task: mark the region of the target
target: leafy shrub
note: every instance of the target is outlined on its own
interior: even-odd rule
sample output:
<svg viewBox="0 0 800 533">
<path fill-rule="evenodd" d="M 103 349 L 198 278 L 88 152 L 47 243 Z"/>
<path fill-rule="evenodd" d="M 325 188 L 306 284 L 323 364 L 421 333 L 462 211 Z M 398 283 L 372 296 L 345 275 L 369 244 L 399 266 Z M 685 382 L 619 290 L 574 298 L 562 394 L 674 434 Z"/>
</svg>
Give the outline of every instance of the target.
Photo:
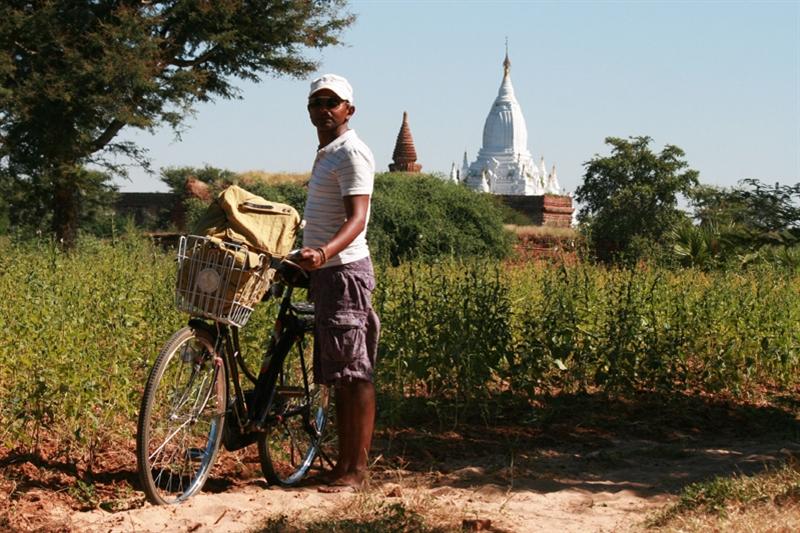
<svg viewBox="0 0 800 533">
<path fill-rule="evenodd" d="M 127 235 L 113 243 L 83 238 L 72 253 L 65 253 L 51 240 L 7 244 L 3 249 L 0 272 L 0 377 L 4 385 L 0 397 L 0 419 L 3 423 L 2 444 L 37 445 L 42 434 L 57 435 L 64 449 L 91 450 L 116 431 L 127 431 L 119 422 L 133 419 L 148 367 L 161 342 L 184 320 L 173 308 L 174 260 L 137 235 Z"/>
<path fill-rule="evenodd" d="M 448 183 L 429 175 L 381 174 L 376 177 L 376 181 L 368 239 L 375 256 L 394 265 L 410 259 L 421 259 L 428 260 L 443 257 L 505 257 L 510 251 L 511 235 L 503 229 L 502 215 L 490 195 L 476 193 L 456 184 Z"/>
<path fill-rule="evenodd" d="M 186 198 L 183 202 L 186 215 L 186 228 L 189 228 L 189 231 L 196 226 L 197 222 L 208 209 L 208 203 L 198 198 Z"/>
<path fill-rule="evenodd" d="M 10 222 L 9 213 L 10 209 L 6 200 L 0 199 L 0 235 L 5 235 L 8 233 L 10 226 Z"/>
<path fill-rule="evenodd" d="M 433 260 L 442 257 L 504 257 L 510 252 L 511 234 L 503 229 L 503 211 L 490 195 L 477 194 L 467 189 L 428 175 L 378 174 L 376 179 L 367 239 L 373 256 L 378 261 L 387 261 L 394 265 L 409 259 Z M 163 179 L 174 188 L 184 183 L 186 178 L 191 175 L 209 184 L 212 195 L 216 195 L 225 187 L 233 183 L 238 184 L 253 193 L 270 200 L 291 205 L 302 215 L 307 195 L 306 187 L 293 174 L 290 182 L 268 182 L 252 172 L 243 176 L 210 167 L 199 169 L 188 168 L 166 170 Z M 195 199 L 186 199 L 187 227 L 192 227 L 193 223 L 202 212 L 203 203 Z"/>
<path fill-rule="evenodd" d="M 248 172 L 241 175 L 229 170 L 206 166 L 201 168 L 189 167 L 171 167 L 163 170 L 161 178 L 170 188 L 172 192 L 184 197 L 184 186 L 189 176 L 208 185 L 210 194 L 212 198 L 216 197 L 223 189 L 233 184 L 239 185 L 252 193 L 273 201 L 287 204 L 293 206 L 302 215 L 306 199 L 306 190 L 302 183 L 297 180 L 297 175 L 286 175 L 291 181 L 281 182 L 266 179 L 273 176 L 264 173 Z M 187 228 L 192 228 L 207 206 L 206 202 L 193 197 L 183 199 Z"/>
<path fill-rule="evenodd" d="M 178 194 L 183 195 L 186 181 L 191 177 L 205 183 L 211 187 L 220 190 L 234 182 L 236 176 L 236 172 L 207 165 L 201 168 L 197 167 L 167 167 L 161 171 L 161 180 L 170 188 L 171 192 Z"/>
<path fill-rule="evenodd" d="M 373 256 L 378 261 L 387 261 L 394 265 L 412 258 L 429 260 L 446 256 L 459 257 L 482 256 L 505 257 L 510 250 L 510 236 L 503 230 L 501 212 L 489 196 L 477 194 L 457 185 L 449 184 L 430 176 L 413 176 L 398 174 L 379 174 L 376 179 L 367 239 Z M 240 183 L 251 192 L 275 201 L 289 204 L 296 208 L 302 216 L 307 194 L 306 188 L 296 182 L 271 184 L 258 180 Z"/>
<path fill-rule="evenodd" d="M 504 202 L 500 196 L 491 195 L 494 204 L 501 214 L 503 223 L 508 225 L 545 227 L 534 223 L 533 219 L 523 212 L 509 206 Z"/>
<path fill-rule="evenodd" d="M 576 389 L 595 387 L 616 390 L 656 389 L 671 390 L 678 387 L 708 391 L 748 391 L 757 383 L 794 383 L 800 364 L 800 300 L 797 296 L 797 278 L 789 276 L 769 265 L 737 275 L 720 272 L 703 273 L 696 270 L 671 271 L 666 269 L 607 269 L 581 264 L 567 268 L 542 270 L 532 275 L 527 268 L 525 276 L 513 282 L 514 296 L 522 300 L 519 334 L 522 341 L 516 351 L 517 370 L 511 378 L 526 385 Z"/>
<path fill-rule="evenodd" d="M 379 286 L 374 303 L 383 325 L 380 346 L 381 372 L 387 388 L 402 396 L 423 393 L 434 402 L 438 399 L 453 399 L 462 404 L 490 397 L 486 384 L 505 367 L 513 355 L 513 308 L 509 293 L 509 285 L 497 261 L 448 261 L 433 265 L 419 265 L 411 263 L 378 274 Z"/>
<path fill-rule="evenodd" d="M 598 259 L 608 262 L 618 263 L 621 256 L 625 262 L 635 262 L 640 258 L 646 259 L 654 254 L 659 255 L 658 244 L 669 229 L 687 217 L 678 207 L 678 195 L 687 193 L 697 182 L 698 172 L 688 168 L 683 150 L 673 145 L 666 145 L 658 155 L 650 149 L 651 138 L 644 135 L 627 139 L 608 137 L 604 141 L 612 147 L 611 156 L 596 155 L 583 165 L 586 169 L 583 183 L 575 190 L 575 198 L 581 206 L 578 215 L 582 230 Z"/>
</svg>

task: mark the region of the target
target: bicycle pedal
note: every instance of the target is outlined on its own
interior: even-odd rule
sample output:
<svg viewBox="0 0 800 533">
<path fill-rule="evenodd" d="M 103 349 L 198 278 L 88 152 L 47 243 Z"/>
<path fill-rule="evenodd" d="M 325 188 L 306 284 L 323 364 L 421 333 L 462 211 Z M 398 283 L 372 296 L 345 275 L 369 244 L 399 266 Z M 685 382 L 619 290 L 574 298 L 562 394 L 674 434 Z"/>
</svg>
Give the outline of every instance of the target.
<svg viewBox="0 0 800 533">
<path fill-rule="evenodd" d="M 305 391 L 303 387 L 295 386 L 277 386 L 275 390 L 277 395 L 281 397 L 288 398 L 297 398 L 305 396 Z"/>
</svg>

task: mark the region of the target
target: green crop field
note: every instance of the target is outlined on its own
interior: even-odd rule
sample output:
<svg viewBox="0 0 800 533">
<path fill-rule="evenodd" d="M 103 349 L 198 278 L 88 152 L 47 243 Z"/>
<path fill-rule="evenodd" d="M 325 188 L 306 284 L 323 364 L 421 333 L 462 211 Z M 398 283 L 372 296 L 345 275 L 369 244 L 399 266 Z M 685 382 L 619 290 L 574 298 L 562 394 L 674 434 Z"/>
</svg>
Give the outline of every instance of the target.
<svg viewBox="0 0 800 533">
<path fill-rule="evenodd" d="M 375 304 L 383 323 L 378 382 L 382 396 L 393 398 L 391 406 L 402 406 L 404 399 L 423 398 L 432 409 L 440 405 L 483 408 L 499 400 L 528 401 L 541 392 L 595 390 L 614 392 L 649 390 L 756 395 L 765 387 L 789 387 L 800 381 L 800 278 L 767 267 L 735 273 L 645 268 L 626 270 L 581 264 L 563 266 L 540 263 L 514 267 L 498 262 L 445 261 L 433 264 L 408 263 L 399 267 L 379 266 Z M 173 308 L 174 255 L 133 234 L 112 241 L 84 240 L 69 254 L 50 243 L 0 244 L 0 428 L 0 445 L 9 448 L 34 448 L 44 439 L 68 457 L 89 457 L 100 443 L 130 440 L 146 375 L 159 347 L 187 318 Z M 271 305 L 263 304 L 243 331 L 247 353 L 256 358 L 269 330 Z M 382 416 L 395 416 L 393 409 L 385 409 Z"/>
</svg>

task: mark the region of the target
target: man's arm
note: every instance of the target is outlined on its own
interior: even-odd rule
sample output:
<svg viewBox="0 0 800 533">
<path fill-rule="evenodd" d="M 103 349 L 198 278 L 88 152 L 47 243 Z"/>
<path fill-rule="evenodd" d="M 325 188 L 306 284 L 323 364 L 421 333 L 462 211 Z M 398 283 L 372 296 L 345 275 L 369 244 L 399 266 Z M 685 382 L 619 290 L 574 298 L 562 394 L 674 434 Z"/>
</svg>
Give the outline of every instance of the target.
<svg viewBox="0 0 800 533">
<path fill-rule="evenodd" d="M 322 254 L 318 249 L 308 248 L 303 248 L 294 259 L 300 266 L 307 270 L 313 270 L 321 267 L 327 259 L 336 255 L 346 248 L 366 227 L 370 199 L 370 195 L 354 195 L 343 197 L 344 205 L 347 219 L 329 242 L 322 246 Z"/>
</svg>

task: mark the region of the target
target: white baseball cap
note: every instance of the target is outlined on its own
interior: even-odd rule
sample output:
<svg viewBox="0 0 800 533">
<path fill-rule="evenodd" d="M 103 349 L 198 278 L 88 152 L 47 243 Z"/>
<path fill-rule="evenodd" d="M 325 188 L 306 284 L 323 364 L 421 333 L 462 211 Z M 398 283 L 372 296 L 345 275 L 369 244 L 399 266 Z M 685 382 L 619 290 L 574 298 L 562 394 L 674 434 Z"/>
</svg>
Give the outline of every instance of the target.
<svg viewBox="0 0 800 533">
<path fill-rule="evenodd" d="M 311 82 L 309 96 L 310 96 L 322 89 L 328 89 L 335 93 L 338 97 L 351 103 L 353 103 L 353 90 L 351 85 L 344 77 L 334 74 L 325 74 Z"/>
</svg>

